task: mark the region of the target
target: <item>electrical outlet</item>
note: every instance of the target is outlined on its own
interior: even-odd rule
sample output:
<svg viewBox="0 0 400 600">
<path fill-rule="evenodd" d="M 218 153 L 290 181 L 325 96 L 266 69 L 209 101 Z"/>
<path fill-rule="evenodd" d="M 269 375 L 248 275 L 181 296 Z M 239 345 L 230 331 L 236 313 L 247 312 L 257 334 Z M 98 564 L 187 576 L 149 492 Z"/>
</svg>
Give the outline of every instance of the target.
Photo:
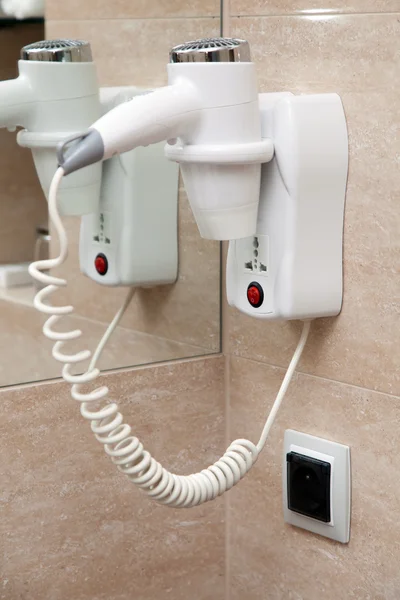
<svg viewBox="0 0 400 600">
<path fill-rule="evenodd" d="M 100 211 L 102 212 L 93 214 L 93 241 L 97 243 L 111 244 L 111 216 L 110 212 Z"/>
<path fill-rule="evenodd" d="M 283 465 L 282 476 L 284 520 L 290 524 L 343 543 L 348 543 L 350 538 L 351 486 L 350 450 L 348 446 L 292 430 L 286 430 L 284 438 Z"/>
<path fill-rule="evenodd" d="M 246 238 L 236 241 L 236 245 L 238 254 L 238 259 L 242 264 L 245 273 L 252 273 L 255 275 L 262 275 L 266 276 L 268 273 L 269 251 L 269 240 L 267 235 L 256 235 L 251 237 Z"/>
</svg>

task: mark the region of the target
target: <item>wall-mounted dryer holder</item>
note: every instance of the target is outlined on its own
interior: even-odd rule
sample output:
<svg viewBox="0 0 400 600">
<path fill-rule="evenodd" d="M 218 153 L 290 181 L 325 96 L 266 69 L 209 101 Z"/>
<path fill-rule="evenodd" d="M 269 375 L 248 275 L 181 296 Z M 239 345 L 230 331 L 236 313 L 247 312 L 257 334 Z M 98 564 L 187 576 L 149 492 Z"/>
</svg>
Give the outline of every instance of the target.
<svg viewBox="0 0 400 600">
<path fill-rule="evenodd" d="M 165 157 L 163 142 L 145 147 L 141 147 L 113 157 L 103 163 L 102 182 L 99 204 L 93 212 L 82 216 L 80 239 L 80 268 L 83 273 L 98 283 L 109 286 L 125 286 L 148 287 L 176 282 L 178 272 L 178 225 L 177 221 L 179 166 Z M 100 88 L 100 97 L 103 115 L 119 104 L 149 92 L 135 87 Z"/>
<path fill-rule="evenodd" d="M 83 272 L 99 283 L 107 285 L 150 286 L 175 282 L 177 277 L 178 263 L 177 231 L 178 166 L 165 158 L 163 142 L 147 147 L 142 147 L 112 158 L 104 164 L 98 160 L 62 179 L 57 199 L 57 206 L 62 216 L 82 216 L 80 248 L 80 265 Z M 0 82 L 0 126 L 13 130 L 22 126 L 17 135 L 19 145 L 30 149 L 44 194 L 49 200 L 51 183 L 59 162 L 58 146 L 66 143 L 70 148 L 91 125 L 116 107 L 144 94 L 152 95 L 149 91 L 131 87 L 99 89 L 95 63 L 92 57 L 90 43 L 81 40 L 60 39 L 39 41 L 22 48 L 17 78 Z"/>
<path fill-rule="evenodd" d="M 348 143 L 346 121 L 340 97 L 336 94 L 296 95 L 289 93 L 272 93 L 259 95 L 263 139 L 270 138 L 274 146 L 274 156 L 271 161 L 262 165 L 261 185 L 257 227 L 253 236 L 231 241 L 229 245 L 227 269 L 227 292 L 229 304 L 251 316 L 264 319 L 306 319 L 336 315 L 340 312 L 342 303 L 342 255 L 344 208 L 348 167 Z"/>
</svg>

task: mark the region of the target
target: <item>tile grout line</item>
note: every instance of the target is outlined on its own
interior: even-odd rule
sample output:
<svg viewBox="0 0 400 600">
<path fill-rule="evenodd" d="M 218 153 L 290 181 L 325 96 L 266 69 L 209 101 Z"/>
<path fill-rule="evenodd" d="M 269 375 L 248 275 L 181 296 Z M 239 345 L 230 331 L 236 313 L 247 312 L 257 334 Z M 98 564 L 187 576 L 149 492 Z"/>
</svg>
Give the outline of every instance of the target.
<svg viewBox="0 0 400 600">
<path fill-rule="evenodd" d="M 322 11 L 298 13 L 274 13 L 234 14 L 229 17 L 227 15 L 228 11 L 224 10 L 222 18 L 223 26 L 224 30 L 222 35 L 229 36 L 230 23 L 230 19 L 271 18 L 306 18 L 315 17 L 319 18 L 328 17 L 369 16 L 395 16 L 400 15 L 400 11 L 344 12 L 331 11 L 327 12 Z M 75 19 L 67 18 L 50 18 L 46 20 L 46 24 L 62 23 L 66 22 L 73 23 L 91 23 L 101 21 L 109 22 L 111 21 L 118 22 L 120 21 L 125 23 L 131 21 L 172 21 L 195 20 L 221 20 L 221 15 L 203 15 L 201 16 L 191 15 L 179 16 L 173 17 L 169 16 L 157 17 L 134 17 L 124 16 L 120 17 L 100 18 L 95 17 L 91 18 L 79 18 Z"/>
<path fill-rule="evenodd" d="M 81 18 L 74 19 L 68 18 L 52 18 L 46 19 L 46 28 L 49 24 L 62 23 L 93 23 L 102 21 L 105 22 L 119 22 L 124 23 L 132 21 L 180 21 L 191 20 L 189 21 L 198 20 L 220 20 L 220 15 L 213 15 L 195 16 L 187 15 L 189 16 L 173 17 L 168 16 L 160 17 L 124 17 L 96 18 L 98 17 L 90 18 L 90 17 L 81 19 Z"/>
<path fill-rule="evenodd" d="M 285 17 L 294 18 L 308 18 L 312 17 L 321 18 L 325 17 L 330 18 L 334 17 L 363 16 L 374 16 L 378 15 L 387 16 L 395 16 L 400 15 L 400 11 L 396 11 L 356 12 L 357 11 L 352 12 L 322 11 L 315 11 L 317 12 L 290 13 L 248 14 L 235 14 L 231 15 L 231 19 L 252 18 L 287 18 Z"/>
<path fill-rule="evenodd" d="M 322 376 L 296 369 L 296 373 L 305 377 L 313 378 L 317 379 L 331 383 L 335 383 L 339 385 L 347 386 L 361 391 L 370 392 L 384 396 L 388 396 L 397 400 L 400 400 L 400 396 L 393 393 L 379 390 L 375 390 L 367 387 L 361 386 L 344 381 Z M 270 367 L 284 371 L 288 368 L 284 366 L 249 358 L 234 354 L 231 354 L 232 357 L 238 359 L 264 366 Z"/>
</svg>

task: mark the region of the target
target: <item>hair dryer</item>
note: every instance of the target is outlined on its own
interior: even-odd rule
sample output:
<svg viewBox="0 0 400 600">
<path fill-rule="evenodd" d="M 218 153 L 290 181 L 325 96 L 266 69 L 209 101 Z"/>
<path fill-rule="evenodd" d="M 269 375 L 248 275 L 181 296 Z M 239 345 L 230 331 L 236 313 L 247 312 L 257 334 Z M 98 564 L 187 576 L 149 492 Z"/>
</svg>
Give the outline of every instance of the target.
<svg viewBox="0 0 400 600">
<path fill-rule="evenodd" d="M 86 166 L 140 146 L 144 146 L 164 140 L 168 141 L 165 151 L 168 158 L 181 164 L 182 175 L 190 203 L 201 234 L 205 238 L 220 240 L 235 239 L 251 235 L 255 232 L 260 191 L 261 163 L 272 159 L 273 149 L 271 140 L 262 140 L 255 68 L 250 59 L 249 45 L 245 40 L 218 38 L 201 40 L 177 46 L 171 50 L 168 71 L 169 85 L 118 106 L 96 121 L 78 141 L 75 136 L 59 147 L 59 164 L 67 175 Z"/>
<path fill-rule="evenodd" d="M 19 144 L 32 150 L 34 161 L 43 190 L 47 198 L 51 181 L 57 165 L 56 149 L 59 142 L 72 134 L 86 130 L 88 125 L 101 116 L 101 110 L 95 65 L 92 59 L 90 46 L 87 42 L 76 40 L 54 40 L 38 42 L 21 49 L 21 59 L 18 64 L 19 77 L 13 80 L 0 82 L 0 127 L 14 129 L 21 125 L 24 129 L 18 133 L 17 139 Z M 60 211 L 65 214 L 84 214 L 93 211 L 98 204 L 101 182 L 101 165 L 94 165 L 63 181 L 60 192 Z"/>
</svg>

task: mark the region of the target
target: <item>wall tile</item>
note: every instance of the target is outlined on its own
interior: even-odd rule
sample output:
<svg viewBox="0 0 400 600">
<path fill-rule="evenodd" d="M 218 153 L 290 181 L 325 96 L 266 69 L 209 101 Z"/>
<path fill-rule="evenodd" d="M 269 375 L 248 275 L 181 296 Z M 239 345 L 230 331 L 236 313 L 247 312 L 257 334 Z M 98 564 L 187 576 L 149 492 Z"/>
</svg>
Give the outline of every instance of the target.
<svg viewBox="0 0 400 600">
<path fill-rule="evenodd" d="M 288 91 L 309 93 L 337 91 L 342 96 L 348 124 L 350 144 L 350 169 L 346 202 L 344 252 L 344 302 L 342 312 L 338 319 L 322 319 L 315 323 L 300 367 L 303 371 L 394 394 L 400 393 L 398 364 L 399 360 L 398 340 L 400 333 L 398 287 L 400 256 L 398 208 L 400 193 L 397 185 L 398 171 L 400 106 L 394 89 L 397 39 L 400 28 L 397 17 L 390 15 L 347 16 L 321 21 L 293 17 L 253 19 L 232 19 L 233 34 L 249 39 L 258 68 L 261 91 Z M 294 323 L 261 323 L 229 310 L 230 349 L 234 354 L 283 366 L 288 363 L 299 334 L 299 325 Z"/>
<path fill-rule="evenodd" d="M 83 420 L 65 385 L 57 383 L 0 392 L 2 415 L 0 426 L 0 448 L 1 508 L 0 531 L 2 562 L 0 576 L 0 599 L 75 600 L 131 600 L 134 596 L 144 600 L 162 600 L 170 594 L 173 598 L 187 600 L 196 589 L 196 600 L 224 600 L 224 515 L 221 500 L 187 511 L 157 507 L 124 479 L 106 457 Z M 216 358 L 126 372 L 104 377 L 112 397 L 119 399 L 127 420 L 135 425 L 135 433 L 144 440 L 147 448 L 169 468 L 181 473 L 189 473 L 202 468 L 215 460 L 224 449 L 224 429 L 223 358 Z"/>
<path fill-rule="evenodd" d="M 300 14 L 319 15 L 337 13 L 369 13 L 392 12 L 400 11 L 400 0 L 230 0 L 231 4 L 231 16 L 246 15 L 267 15 Z"/>
<path fill-rule="evenodd" d="M 59 2 L 59 0 L 46 0 L 46 17 L 51 20 L 66 20 L 131 19 L 174 18 L 214 16 L 219 18 L 220 10 L 220 0 L 153 0 L 149 2 L 145 0 L 115 0 L 111 2 L 104 0 L 87 0 L 83 3 L 78 0 L 71 0 L 67 3 Z"/>
<path fill-rule="evenodd" d="M 219 35 L 219 18 L 205 18 L 191 19 L 182 19 L 93 20 L 85 21 L 47 21 L 46 26 L 47 37 L 68 37 L 88 40 L 92 44 L 93 56 L 97 63 L 100 83 L 105 86 L 132 85 L 155 87 L 166 84 L 167 78 L 166 65 L 169 59 L 169 51 L 174 45 L 196 38 Z"/>
<path fill-rule="evenodd" d="M 16 134 L 0 129 L 0 187 L 1 191 L 0 208 L 0 264 L 25 262 L 33 259 L 34 245 L 36 237 L 36 227 L 47 223 L 47 209 L 46 202 L 37 179 L 31 154 L 27 149 L 21 148 L 16 144 Z M 1 27 L 0 44 L 0 81 L 17 77 L 17 63 L 22 46 L 44 38 L 44 29 L 42 24 L 20 24 L 15 26 Z"/>
<path fill-rule="evenodd" d="M 396 87 L 395 79 L 397 50 L 396 44 L 400 26 L 396 15 L 390 14 L 375 15 L 354 15 L 332 16 L 315 18 L 288 16 L 272 18 L 233 18 L 231 22 L 231 32 L 233 36 L 242 37 L 248 40 L 251 46 L 253 59 L 256 64 L 261 91 L 290 91 L 306 93 L 315 92 L 368 92 L 380 90 L 394 91 Z"/>
<path fill-rule="evenodd" d="M 399 438 L 400 399 L 351 386 L 299 374 L 294 379 L 273 427 L 267 445 L 252 471 L 228 496 L 229 512 L 229 538 L 230 600 L 281 600 L 285 599 L 334 600 L 338 598 L 396 600 L 400 597 L 400 577 L 398 567 L 400 552 L 400 526 L 398 516 L 399 484 L 394 476 Z M 289 428 L 350 445 L 352 469 L 352 519 L 350 544 L 343 545 L 284 524 L 282 513 L 281 468 L 284 430 Z M 243 359 L 231 357 L 230 438 L 247 437 L 256 442 L 284 374 L 284 370 Z"/>
</svg>

